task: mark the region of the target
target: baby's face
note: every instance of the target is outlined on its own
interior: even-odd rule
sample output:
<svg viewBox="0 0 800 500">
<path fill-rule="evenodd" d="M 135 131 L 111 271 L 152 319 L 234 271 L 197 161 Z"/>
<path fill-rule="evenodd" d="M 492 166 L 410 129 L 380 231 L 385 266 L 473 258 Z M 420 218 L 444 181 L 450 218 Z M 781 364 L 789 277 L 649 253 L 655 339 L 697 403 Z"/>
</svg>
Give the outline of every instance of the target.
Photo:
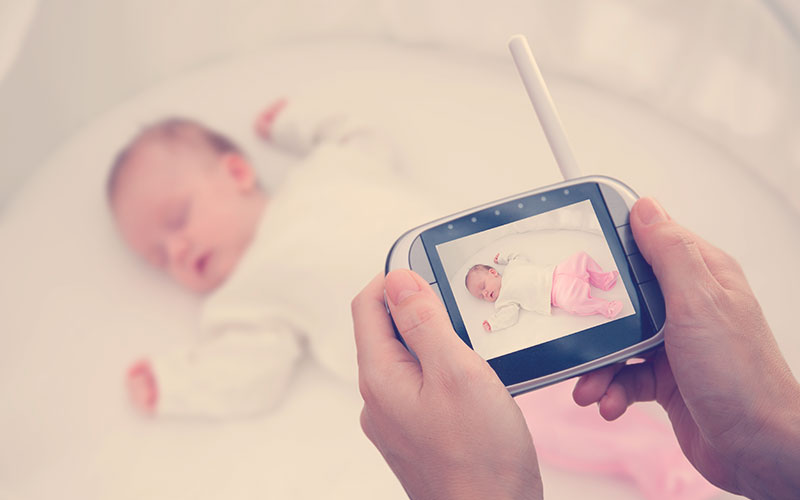
<svg viewBox="0 0 800 500">
<path fill-rule="evenodd" d="M 475 297 L 490 302 L 496 302 L 501 287 L 502 277 L 494 268 L 487 270 L 478 270 L 473 272 L 467 281 L 467 290 Z"/>
<path fill-rule="evenodd" d="M 231 273 L 253 237 L 264 202 L 264 196 L 258 188 L 252 169 L 241 156 L 232 154 L 220 155 L 191 150 L 187 147 L 168 147 L 162 144 L 148 144 L 140 147 L 131 155 L 119 175 L 112 201 L 112 210 L 123 238 L 134 251 L 156 267 L 165 271 L 184 288 L 197 292 L 207 292 L 219 286 Z"/>
</svg>

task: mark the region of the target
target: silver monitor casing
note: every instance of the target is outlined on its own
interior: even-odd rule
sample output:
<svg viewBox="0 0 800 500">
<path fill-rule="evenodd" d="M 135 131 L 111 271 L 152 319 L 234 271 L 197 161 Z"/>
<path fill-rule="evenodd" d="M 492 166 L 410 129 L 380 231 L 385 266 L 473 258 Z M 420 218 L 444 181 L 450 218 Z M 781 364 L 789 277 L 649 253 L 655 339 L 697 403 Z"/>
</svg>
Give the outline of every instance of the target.
<svg viewBox="0 0 800 500">
<path fill-rule="evenodd" d="M 618 195 L 613 202 L 614 206 L 608 206 L 610 212 L 615 212 L 618 219 L 623 212 L 626 218 L 638 196 L 630 187 L 615 179 L 604 176 L 594 175 L 570 179 L 566 181 L 546 186 L 477 206 L 430 222 L 412 229 L 401 236 L 393 245 L 387 258 L 385 271 L 387 274 L 394 269 L 414 269 L 412 265 L 412 245 L 422 232 L 445 223 L 461 218 L 472 213 L 540 193 L 588 182 L 597 183 L 606 194 L 609 188 Z M 516 395 L 559 382 L 605 366 L 632 358 L 656 347 L 663 343 L 663 324 L 658 332 L 646 340 L 616 352 L 573 367 L 530 380 L 506 386 L 510 393 Z M 639 314 L 645 314 L 642 307 Z M 415 259 L 421 258 L 416 254 Z"/>
</svg>

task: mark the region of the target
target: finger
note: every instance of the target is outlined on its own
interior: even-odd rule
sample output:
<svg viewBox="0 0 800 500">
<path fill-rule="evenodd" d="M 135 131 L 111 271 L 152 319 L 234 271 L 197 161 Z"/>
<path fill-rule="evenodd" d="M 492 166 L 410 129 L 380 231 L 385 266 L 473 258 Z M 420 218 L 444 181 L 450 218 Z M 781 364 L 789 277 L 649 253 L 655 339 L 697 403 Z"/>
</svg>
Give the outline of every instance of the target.
<svg viewBox="0 0 800 500">
<path fill-rule="evenodd" d="M 694 296 L 703 285 L 710 286 L 718 285 L 703 257 L 696 237 L 690 232 L 670 219 L 665 212 L 654 199 L 644 198 L 637 201 L 631 211 L 630 220 L 635 240 L 643 256 L 652 267 L 667 302 L 675 298 Z"/>
<path fill-rule="evenodd" d="M 384 369 L 393 363 L 404 362 L 415 362 L 413 357 L 396 338 L 384 301 L 384 280 L 383 275 L 379 274 L 354 298 L 351 304 L 357 353 L 357 360 L 360 372 L 369 372 Z"/>
<path fill-rule="evenodd" d="M 580 377 L 573 390 L 573 398 L 576 403 L 581 406 L 587 406 L 599 402 L 606 392 L 614 377 L 625 365 L 617 363 L 595 370 Z"/>
<path fill-rule="evenodd" d="M 656 399 L 656 391 L 657 385 L 652 362 L 646 362 L 626 366 L 613 378 L 605 393 L 598 402 L 599 413 L 607 420 L 614 420 L 623 415 L 629 406 L 636 402 L 652 401 Z"/>
<path fill-rule="evenodd" d="M 441 365 L 444 361 L 452 360 L 454 356 L 469 350 L 456 334 L 453 329 L 444 306 L 425 280 L 412 271 L 402 269 L 393 271 L 386 276 L 385 287 L 392 316 L 400 334 L 419 359 L 424 373 L 426 366 Z"/>
</svg>

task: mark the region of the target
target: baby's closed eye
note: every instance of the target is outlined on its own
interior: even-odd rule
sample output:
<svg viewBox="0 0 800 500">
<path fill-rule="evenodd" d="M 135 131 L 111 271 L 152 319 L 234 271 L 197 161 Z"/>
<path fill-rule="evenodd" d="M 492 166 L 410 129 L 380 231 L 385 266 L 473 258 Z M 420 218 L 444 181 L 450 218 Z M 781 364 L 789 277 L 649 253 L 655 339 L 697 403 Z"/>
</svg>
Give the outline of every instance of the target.
<svg viewBox="0 0 800 500">
<path fill-rule="evenodd" d="M 184 200 L 173 204 L 167 210 L 165 218 L 165 225 L 168 230 L 179 230 L 185 226 L 188 221 L 191 205 L 190 200 Z"/>
</svg>

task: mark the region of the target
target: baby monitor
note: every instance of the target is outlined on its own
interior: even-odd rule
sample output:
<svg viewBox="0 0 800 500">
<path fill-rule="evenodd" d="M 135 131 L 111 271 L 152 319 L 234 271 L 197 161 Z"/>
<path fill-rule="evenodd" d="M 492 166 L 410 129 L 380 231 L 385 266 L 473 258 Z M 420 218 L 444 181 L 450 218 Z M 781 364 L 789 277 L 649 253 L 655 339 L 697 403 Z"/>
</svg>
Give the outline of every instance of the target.
<svg viewBox="0 0 800 500">
<path fill-rule="evenodd" d="M 408 231 L 395 242 L 387 257 L 386 272 L 400 268 L 411 269 L 426 279 L 444 303 L 456 334 L 487 361 L 513 395 L 551 384 L 640 354 L 662 343 L 665 312 L 663 296 L 651 268 L 638 251 L 629 224 L 629 212 L 638 195 L 619 180 L 601 176 L 581 176 L 554 106 L 525 38 L 518 35 L 508 45 L 565 181 L 492 202 L 433 221 Z"/>
</svg>

